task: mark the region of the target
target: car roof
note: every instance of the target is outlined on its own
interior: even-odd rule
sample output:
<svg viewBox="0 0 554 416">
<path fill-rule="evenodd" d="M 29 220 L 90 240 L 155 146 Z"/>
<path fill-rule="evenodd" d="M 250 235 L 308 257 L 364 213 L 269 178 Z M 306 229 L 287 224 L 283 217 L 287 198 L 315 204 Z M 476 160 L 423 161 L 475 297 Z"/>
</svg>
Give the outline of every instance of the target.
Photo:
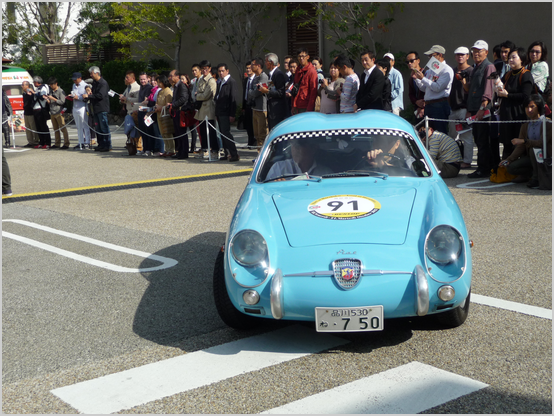
<svg viewBox="0 0 554 416">
<path fill-rule="evenodd" d="M 268 141 L 271 141 L 277 137 L 293 133 L 300 133 L 312 131 L 352 129 L 392 129 L 404 131 L 412 135 L 415 127 L 402 118 L 386 111 L 378 110 L 365 110 L 356 113 L 324 114 L 313 112 L 307 112 L 290 117 L 280 123 L 271 131 Z"/>
</svg>

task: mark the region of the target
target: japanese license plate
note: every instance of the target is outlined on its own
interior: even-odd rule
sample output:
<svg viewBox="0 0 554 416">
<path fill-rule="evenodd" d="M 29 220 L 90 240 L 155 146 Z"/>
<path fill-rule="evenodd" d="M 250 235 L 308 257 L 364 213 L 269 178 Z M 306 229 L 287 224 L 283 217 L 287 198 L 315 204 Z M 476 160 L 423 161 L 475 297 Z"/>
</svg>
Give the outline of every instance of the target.
<svg viewBox="0 0 554 416">
<path fill-rule="evenodd" d="M 375 306 L 348 308 L 332 307 L 328 308 L 324 307 L 315 307 L 316 325 L 317 332 L 354 332 L 377 331 L 383 330 L 383 305 Z"/>
</svg>

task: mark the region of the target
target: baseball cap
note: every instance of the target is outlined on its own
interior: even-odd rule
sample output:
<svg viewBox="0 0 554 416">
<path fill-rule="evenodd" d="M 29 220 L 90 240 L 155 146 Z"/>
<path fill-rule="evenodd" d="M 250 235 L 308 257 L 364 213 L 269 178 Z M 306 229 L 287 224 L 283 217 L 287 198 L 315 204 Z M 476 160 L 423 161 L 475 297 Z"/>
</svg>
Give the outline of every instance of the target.
<svg viewBox="0 0 554 416">
<path fill-rule="evenodd" d="M 390 58 L 393 61 L 395 61 L 394 55 L 391 53 L 387 53 L 384 55 L 384 59 L 386 57 Z"/>
<path fill-rule="evenodd" d="M 467 47 L 461 46 L 462 47 L 458 47 L 454 52 L 454 54 L 469 54 L 469 49 Z"/>
<path fill-rule="evenodd" d="M 430 50 L 424 53 L 426 55 L 431 55 L 434 53 L 438 53 L 445 54 L 445 48 L 440 45 L 433 45 Z"/>
<path fill-rule="evenodd" d="M 479 40 L 475 42 L 475 43 L 472 47 L 472 49 L 483 49 L 488 50 L 488 46 L 487 42 L 486 42 L 482 40 Z"/>
<path fill-rule="evenodd" d="M 74 72 L 72 76 L 72 80 L 75 80 L 79 78 L 82 78 L 82 76 L 80 72 Z"/>
</svg>

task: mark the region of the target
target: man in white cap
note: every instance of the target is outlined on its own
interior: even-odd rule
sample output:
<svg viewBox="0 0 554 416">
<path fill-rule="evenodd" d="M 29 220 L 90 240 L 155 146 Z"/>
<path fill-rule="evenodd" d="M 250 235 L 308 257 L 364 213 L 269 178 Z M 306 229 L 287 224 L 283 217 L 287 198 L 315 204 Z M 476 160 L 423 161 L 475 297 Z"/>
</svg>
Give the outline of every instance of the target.
<svg viewBox="0 0 554 416">
<path fill-rule="evenodd" d="M 467 109 L 466 117 L 476 116 L 476 121 L 482 121 L 485 111 L 491 109 L 493 90 L 493 79 L 489 79 L 491 74 L 496 71 L 495 66 L 487 60 L 488 50 L 488 44 L 482 40 L 477 40 L 471 49 L 473 58 L 475 65 L 468 83 L 464 84 L 464 89 L 468 92 Z M 473 135 L 478 152 L 477 157 L 477 170 L 467 176 L 470 178 L 489 178 L 491 169 L 495 166 L 498 166 L 499 160 L 498 148 L 496 148 L 496 156 L 493 155 L 493 151 L 490 139 L 490 123 L 473 123 L 472 126 Z"/>
<path fill-rule="evenodd" d="M 464 88 L 464 84 L 468 83 L 473 69 L 467 62 L 469 58 L 469 48 L 461 46 L 454 51 L 457 66 L 454 71 L 455 75 L 452 85 L 451 92 L 449 98 L 449 103 L 452 111 L 449 117 L 452 120 L 464 120 L 467 112 L 467 93 Z M 456 129 L 457 123 L 449 123 L 449 135 L 455 139 L 459 136 L 463 142 L 464 146 L 463 163 L 460 165 L 462 169 L 471 167 L 473 156 L 473 136 L 471 131 L 467 131 L 459 135 Z"/>
<path fill-rule="evenodd" d="M 82 97 L 86 92 L 85 88 L 87 84 L 83 80 L 80 72 L 76 72 L 71 76 L 74 83 L 71 93 L 73 100 L 73 114 L 77 130 L 78 138 L 78 144 L 73 149 L 83 150 L 90 147 L 90 128 L 87 122 L 88 118 L 86 112 L 86 100 Z"/>
<path fill-rule="evenodd" d="M 451 111 L 448 102 L 454 74 L 452 68 L 446 64 L 444 56 L 445 52 L 445 48 L 440 45 L 433 45 L 431 49 L 424 54 L 435 59 L 440 62 L 440 68 L 430 68 L 425 75 L 420 71 L 412 70 L 412 77 L 415 81 L 418 88 L 425 93 L 424 97 L 425 105 L 424 115 L 430 118 L 444 120 L 446 121 L 430 121 L 429 124 L 435 129 L 448 135 L 448 119 Z"/>
<path fill-rule="evenodd" d="M 403 110 L 403 98 L 404 84 L 402 74 L 398 70 L 394 68 L 395 59 L 393 53 L 385 53 L 384 58 L 389 58 L 391 68 L 388 77 L 391 83 L 391 100 L 392 112 L 397 115 L 400 115 L 400 111 Z"/>
</svg>

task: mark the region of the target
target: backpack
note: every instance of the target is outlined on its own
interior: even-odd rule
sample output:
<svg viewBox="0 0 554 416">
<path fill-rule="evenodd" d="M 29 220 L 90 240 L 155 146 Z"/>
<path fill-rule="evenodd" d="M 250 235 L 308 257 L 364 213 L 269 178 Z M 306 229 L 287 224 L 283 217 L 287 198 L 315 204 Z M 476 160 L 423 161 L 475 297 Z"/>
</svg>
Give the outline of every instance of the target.
<svg viewBox="0 0 554 416">
<path fill-rule="evenodd" d="M 518 83 L 521 87 L 522 78 L 523 74 L 531 71 L 524 67 L 522 67 L 521 71 L 520 71 Z M 533 85 L 535 92 L 535 94 L 538 94 L 542 96 L 542 94 L 539 90 L 533 79 Z M 506 76 L 504 84 L 506 85 L 512 73 L 512 71 L 508 71 L 510 72 L 507 72 L 505 76 Z"/>
<path fill-rule="evenodd" d="M 39 104 L 41 107 L 44 114 L 46 120 L 50 120 L 51 119 L 50 114 L 50 105 L 48 102 L 43 106 L 41 99 L 38 99 Z M 46 95 L 50 95 L 53 93 L 52 92 L 49 86 L 46 86 L 48 90 L 46 94 Z M 38 90 L 42 89 L 45 85 L 41 85 L 36 89 Z"/>
</svg>

